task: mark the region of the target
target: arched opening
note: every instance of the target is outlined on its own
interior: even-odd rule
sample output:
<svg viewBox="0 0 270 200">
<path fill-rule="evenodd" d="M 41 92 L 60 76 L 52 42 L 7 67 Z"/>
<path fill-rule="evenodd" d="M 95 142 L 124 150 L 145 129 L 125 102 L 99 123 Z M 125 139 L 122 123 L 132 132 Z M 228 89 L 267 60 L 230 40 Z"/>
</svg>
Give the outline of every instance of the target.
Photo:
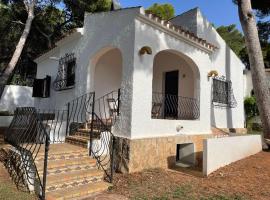
<svg viewBox="0 0 270 200">
<path fill-rule="evenodd" d="M 104 48 L 96 55 L 93 61 L 94 69 L 94 89 L 97 98 L 101 97 L 110 92 L 118 90 L 121 86 L 122 78 L 122 56 L 121 51 L 117 48 Z"/>
<path fill-rule="evenodd" d="M 173 50 L 165 50 L 156 54 L 154 59 L 152 89 L 153 93 L 152 100 L 152 118 L 166 119 L 170 119 L 193 120 L 199 118 L 199 107 L 200 85 L 200 76 L 198 68 L 194 62 L 190 58 L 183 54 L 177 51 Z"/>
</svg>

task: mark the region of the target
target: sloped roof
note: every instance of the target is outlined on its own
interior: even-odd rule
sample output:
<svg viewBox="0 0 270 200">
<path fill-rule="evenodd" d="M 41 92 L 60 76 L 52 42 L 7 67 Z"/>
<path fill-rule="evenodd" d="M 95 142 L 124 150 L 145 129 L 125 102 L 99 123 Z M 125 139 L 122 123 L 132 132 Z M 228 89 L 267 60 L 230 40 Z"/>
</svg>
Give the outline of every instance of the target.
<svg viewBox="0 0 270 200">
<path fill-rule="evenodd" d="M 192 40 L 197 43 L 204 46 L 205 47 L 213 51 L 214 50 L 218 48 L 214 45 L 208 42 L 202 38 L 198 37 L 195 33 L 189 31 L 178 25 L 176 25 L 172 23 L 169 21 L 162 20 L 161 18 L 152 13 L 148 11 L 145 11 L 145 16 L 154 21 L 177 33 L 187 38 Z"/>
</svg>

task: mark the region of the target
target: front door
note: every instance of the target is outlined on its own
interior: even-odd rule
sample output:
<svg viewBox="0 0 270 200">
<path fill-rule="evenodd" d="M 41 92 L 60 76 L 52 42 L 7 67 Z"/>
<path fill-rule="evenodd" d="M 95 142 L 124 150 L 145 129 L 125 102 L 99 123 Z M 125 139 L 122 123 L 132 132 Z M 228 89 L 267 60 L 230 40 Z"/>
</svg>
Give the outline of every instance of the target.
<svg viewBox="0 0 270 200">
<path fill-rule="evenodd" d="M 165 118 L 177 118 L 178 114 L 178 92 L 179 76 L 179 72 L 178 70 L 176 71 L 166 72 L 165 75 L 165 103 L 164 112 Z"/>
</svg>

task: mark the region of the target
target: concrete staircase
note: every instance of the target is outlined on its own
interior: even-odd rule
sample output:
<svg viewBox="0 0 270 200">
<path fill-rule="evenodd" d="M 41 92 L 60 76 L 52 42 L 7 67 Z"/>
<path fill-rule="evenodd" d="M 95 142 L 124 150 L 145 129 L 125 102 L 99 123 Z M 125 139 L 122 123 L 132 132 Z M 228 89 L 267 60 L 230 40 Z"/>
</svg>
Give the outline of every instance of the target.
<svg viewBox="0 0 270 200">
<path fill-rule="evenodd" d="M 46 199 L 51 200 L 78 199 L 82 199 L 87 198 L 97 193 L 107 190 L 110 184 L 103 180 L 104 172 L 97 167 L 96 160 L 88 156 L 88 150 L 80 146 L 84 145 L 74 145 L 67 143 L 62 144 L 51 144 L 50 147 L 48 159 L 47 181 L 46 188 Z M 35 162 L 38 172 L 42 181 L 43 172 L 44 158 L 44 150 L 41 150 L 38 155 Z"/>
<path fill-rule="evenodd" d="M 83 124 L 78 128 L 71 134 L 67 137 L 66 136 L 65 142 L 71 144 L 79 146 L 85 148 L 89 148 L 90 144 L 90 132 L 92 139 L 100 139 L 100 135 L 102 131 L 108 130 L 112 130 L 111 129 L 112 124 L 111 119 L 103 119 L 103 124 L 99 124 L 101 123 L 97 121 L 93 121 L 93 130 L 91 134 L 91 124 L 92 123 L 87 123 Z"/>
</svg>

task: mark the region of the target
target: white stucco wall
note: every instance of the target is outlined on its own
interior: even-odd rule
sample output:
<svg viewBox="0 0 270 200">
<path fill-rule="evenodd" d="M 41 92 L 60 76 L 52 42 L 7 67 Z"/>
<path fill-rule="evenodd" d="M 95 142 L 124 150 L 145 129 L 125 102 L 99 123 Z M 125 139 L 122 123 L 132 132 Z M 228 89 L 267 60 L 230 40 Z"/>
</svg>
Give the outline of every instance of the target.
<svg viewBox="0 0 270 200">
<path fill-rule="evenodd" d="M 0 116 L 0 127 L 9 127 L 9 126 L 13 119 L 13 116 Z"/>
<path fill-rule="evenodd" d="M 117 49 L 113 49 L 108 51 L 103 55 L 99 58 L 95 66 L 94 83 L 94 90 L 96 93 L 96 97 L 98 98 L 112 91 L 118 90 L 121 86 L 122 78 L 122 57 L 121 52 Z"/>
<path fill-rule="evenodd" d="M 203 145 L 203 171 L 204 175 L 208 175 L 214 171 L 231 163 L 242 159 L 260 152 L 262 149 L 262 140 L 260 135 L 246 135 L 244 136 L 240 136 L 220 138 L 209 139 L 205 139 Z"/>
<path fill-rule="evenodd" d="M 7 85 L 4 90 L 4 91 L 0 100 L 0 111 L 9 111 L 13 112 L 16 108 L 17 107 L 33 107 L 34 105 L 34 98 L 32 98 L 32 87 L 21 86 L 13 85 Z"/>
</svg>

